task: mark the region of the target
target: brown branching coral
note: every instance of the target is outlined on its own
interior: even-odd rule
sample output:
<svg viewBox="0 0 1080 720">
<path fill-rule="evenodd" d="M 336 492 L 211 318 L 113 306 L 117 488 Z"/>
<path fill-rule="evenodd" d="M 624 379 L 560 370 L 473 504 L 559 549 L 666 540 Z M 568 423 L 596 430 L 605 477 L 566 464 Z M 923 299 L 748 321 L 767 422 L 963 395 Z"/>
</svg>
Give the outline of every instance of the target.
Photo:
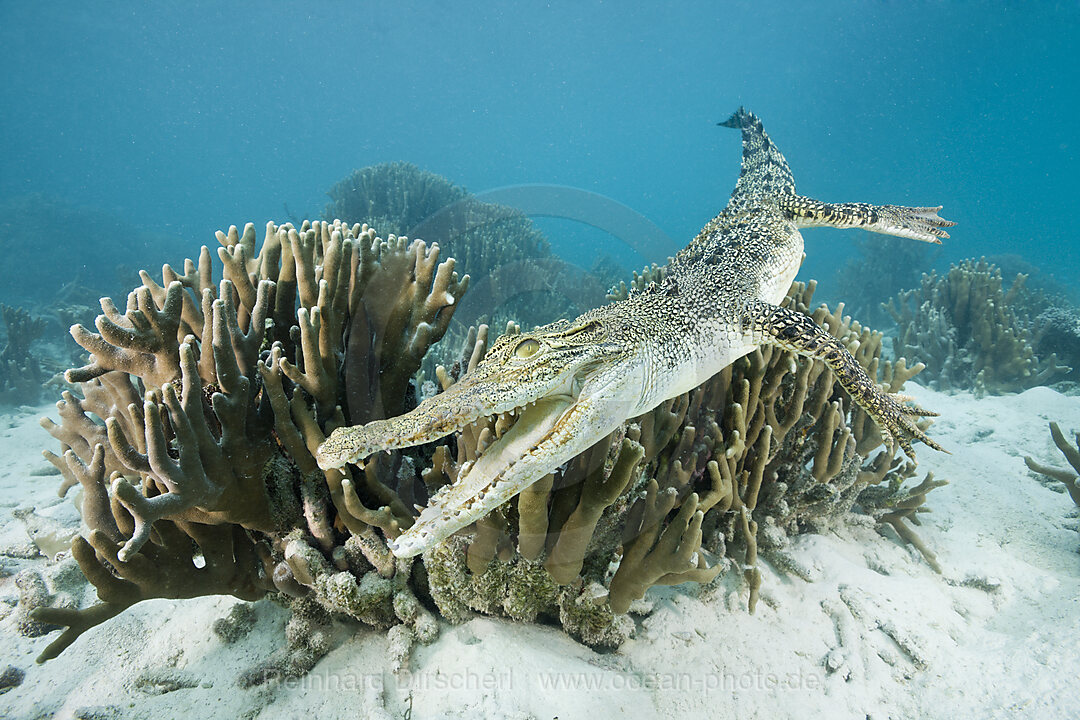
<svg viewBox="0 0 1080 720">
<path fill-rule="evenodd" d="M 408 384 L 420 366 L 428 348 L 446 333 L 458 302 L 469 286 L 469 277 L 458 280 L 454 274 L 455 260 L 438 263 L 439 246 L 428 247 L 419 240 L 407 247 L 404 239 L 390 242 L 378 244 L 377 251 L 361 256 L 358 272 L 366 281 L 357 301 L 362 307 L 350 308 L 351 324 L 345 372 L 347 381 L 350 419 L 353 423 L 399 414 Z"/>
<path fill-rule="evenodd" d="M 1062 483 L 1076 505 L 1080 508 L 1080 433 L 1074 433 L 1075 448 L 1071 445 L 1057 423 L 1051 422 L 1049 426 L 1052 440 L 1071 467 L 1072 471 L 1042 464 L 1038 462 L 1029 456 L 1025 456 L 1025 462 L 1028 468 L 1051 479 Z"/>
<path fill-rule="evenodd" d="M 661 495 L 654 479 L 648 486 L 645 497 L 638 500 L 630 514 L 631 521 L 626 527 L 623 555 L 618 569 L 612 578 L 609 590 L 609 602 L 614 613 L 626 613 L 632 601 L 643 597 L 649 587 L 662 584 L 671 585 L 689 581 L 708 582 L 719 572 L 720 566 L 706 567 L 704 559 L 699 554 L 703 513 L 698 510 L 699 502 L 696 494 L 692 494 L 683 501 L 679 511 L 669 523 L 663 523 L 677 500 L 677 491 L 670 487 Z"/>
<path fill-rule="evenodd" d="M 6 330 L 6 342 L 0 353 L 0 405 L 14 405 L 40 402 L 43 391 L 43 384 L 49 377 L 40 359 L 31 350 L 31 343 L 40 338 L 46 327 L 46 322 L 41 318 L 35 318 L 23 309 L 0 304 L 0 310 Z"/>
<path fill-rule="evenodd" d="M 66 393 L 57 407 L 61 423 L 42 422 L 61 443 L 62 455 L 45 454 L 66 478 L 60 491 L 82 485 L 82 514 L 91 532 L 73 543 L 72 553 L 104 603 L 79 610 L 42 609 L 48 620 L 69 628 L 41 657 L 52 657 L 87 629 L 143 599 L 225 593 L 252 600 L 271 590 L 316 599 L 329 609 L 381 627 L 408 621 L 416 639 L 429 640 L 432 627 L 409 588 L 411 563 L 393 561 L 384 543 L 412 518 L 398 491 L 411 493 L 417 483 L 402 455 L 368 463 L 363 471 L 319 471 L 311 453 L 346 413 L 362 418 L 397 412 L 410 397 L 410 382 L 427 348 L 443 334 L 469 279 L 457 277 L 453 260 L 438 262 L 438 248 L 392 236 L 384 240 L 366 227 L 319 223 L 298 228 L 269 224 L 260 245 L 253 226 L 218 234 L 222 279 L 215 283 L 212 257 L 207 247 L 179 273 L 166 265 L 162 285 L 143 273 L 143 286 L 130 294 L 124 314 L 104 298 L 95 333 L 76 324 L 71 334 L 91 355 L 89 364 L 67 372 L 82 394 Z M 385 587 L 386 612 L 349 600 L 358 590 Z M 345 362 L 346 349 L 355 343 L 355 368 Z"/>
<path fill-rule="evenodd" d="M 933 273 L 924 276 L 920 288 L 902 292 L 885 306 L 899 327 L 893 345 L 895 355 L 915 358 L 925 363 L 928 369 L 926 379 L 937 389 L 960 387 L 994 394 L 1017 391 L 1049 383 L 1066 375 L 1070 368 L 1058 364 L 1056 355 L 1040 358 L 1035 355 L 1030 325 L 1014 309 L 1024 292 L 1025 275 L 1017 275 L 1008 290 L 1004 289 L 1001 271 L 984 259 L 953 265 L 943 277 Z"/>
</svg>

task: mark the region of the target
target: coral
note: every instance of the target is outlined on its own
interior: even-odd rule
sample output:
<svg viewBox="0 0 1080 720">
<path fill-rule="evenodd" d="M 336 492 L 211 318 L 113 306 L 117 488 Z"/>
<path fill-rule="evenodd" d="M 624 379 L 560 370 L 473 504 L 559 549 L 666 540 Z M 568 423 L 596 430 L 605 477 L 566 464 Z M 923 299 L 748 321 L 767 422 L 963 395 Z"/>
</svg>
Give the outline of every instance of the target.
<svg viewBox="0 0 1080 720">
<path fill-rule="evenodd" d="M 869 489 L 859 498 L 867 512 L 881 523 L 887 523 L 903 541 L 913 546 L 936 572 L 941 573 L 941 568 L 934 553 L 921 539 L 910 525 L 920 525 L 918 514 L 931 511 L 925 505 L 927 494 L 934 489 L 946 485 L 947 481 L 935 481 L 932 473 L 928 473 L 920 483 L 913 487 L 905 487 L 902 481 L 907 479 L 907 474 L 895 473 L 887 485 Z"/>
<path fill-rule="evenodd" d="M 618 569 L 612 578 L 609 590 L 609 602 L 614 613 L 621 614 L 627 612 L 632 601 L 643 597 L 649 587 L 660 584 L 678 584 L 691 580 L 708 583 L 719 572 L 720 566 L 708 568 L 698 554 L 702 539 L 701 526 L 704 515 L 698 509 L 699 501 L 696 493 L 683 500 L 680 510 L 670 523 L 663 525 L 665 519 L 677 501 L 677 490 L 670 488 L 660 495 L 656 481 L 652 480 L 648 487 L 646 496 L 634 505 L 642 509 L 631 517 L 641 520 L 627 524 L 623 553 Z M 752 567 L 755 563 L 752 557 L 747 564 Z"/>
<path fill-rule="evenodd" d="M 8 664 L 0 673 L 0 694 L 12 688 L 20 685 L 23 681 L 25 677 L 25 671 L 17 667 Z"/>
<path fill-rule="evenodd" d="M 123 314 L 106 297 L 94 332 L 75 324 L 71 334 L 90 354 L 90 363 L 66 373 L 82 394 L 67 392 L 57 406 L 60 424 L 43 419 L 43 426 L 61 442 L 62 454 L 45 453 L 64 477 L 61 493 L 79 483 L 83 488 L 81 511 L 90 533 L 73 541 L 72 552 L 103 604 L 81 609 L 40 609 L 40 620 L 69 626 L 41 657 L 53 657 L 82 632 L 140 600 L 226 593 L 250 601 L 272 591 L 324 602 L 328 608 L 381 627 L 407 621 L 421 642 L 430 640 L 432 623 L 409 590 L 409 566 L 393 562 L 384 542 L 412 519 L 396 488 L 412 493 L 411 461 L 399 455 L 368 463 L 363 472 L 318 470 L 312 452 L 335 425 L 400 412 L 413 394 L 411 380 L 429 346 L 440 338 L 469 283 L 454 272 L 454 260 L 438 262 L 439 248 L 391 236 L 384 240 L 366 227 L 318 223 L 297 228 L 270 224 L 258 249 L 254 226 L 218 234 L 222 279 L 215 284 L 213 261 L 207 248 L 180 273 L 165 265 L 161 285 L 143 272 L 143 286 L 130 294 Z"/>
<path fill-rule="evenodd" d="M 467 319 L 451 337 L 458 342 L 464 339 L 464 329 L 472 323 L 503 327 L 511 319 L 526 327 L 545 324 L 561 317 L 572 317 L 601 303 L 607 286 L 601 277 L 563 262 L 552 254 L 548 241 L 526 216 L 516 209 L 475 199 L 469 192 L 444 178 L 404 162 L 380 164 L 355 171 L 329 189 L 330 200 L 323 218 L 368 223 L 384 232 L 420 237 L 436 243 L 470 272 L 475 286 L 458 315 Z M 426 376 L 432 379 L 436 360 L 428 362 Z"/>
<path fill-rule="evenodd" d="M 408 163 L 399 162 L 377 165 L 357 170 L 327 191 L 331 199 L 323 214 L 326 219 L 339 218 L 347 222 L 366 222 L 386 233 L 421 237 L 438 242 L 445 252 L 455 258 L 477 280 L 498 268 L 528 258 L 551 258 L 549 242 L 520 211 L 475 199 L 464 189 L 439 176 Z"/>
<path fill-rule="evenodd" d="M 849 310 L 866 322 L 882 325 L 888 321 L 888 315 L 882 307 L 883 303 L 906 289 L 917 286 L 925 269 L 933 266 L 940 251 L 940 246 L 928 248 L 905 239 L 858 232 L 853 242 L 857 253 L 837 269 L 829 288 L 836 288 L 836 292 L 826 292 L 828 297 L 842 296 Z"/>
<path fill-rule="evenodd" d="M 982 259 L 953 265 L 943 277 L 933 273 L 923 276 L 920 288 L 902 292 L 885 307 L 899 326 L 893 344 L 895 355 L 916 358 L 926 363 L 929 370 L 926 377 L 932 387 L 943 389 L 958 387 L 996 394 L 1017 391 L 1048 383 L 1067 374 L 1071 368 L 1059 365 L 1055 353 L 1043 358 L 1035 355 L 1030 320 L 1024 320 L 1014 309 L 1024 294 L 1025 275 L 1017 275 L 1008 291 L 1004 290 L 1001 273 L 996 267 Z"/>
<path fill-rule="evenodd" d="M 1072 468 L 1071 471 L 1041 464 L 1029 456 L 1025 456 L 1025 462 L 1029 469 L 1043 475 L 1052 480 L 1062 483 L 1076 505 L 1080 508 L 1080 433 L 1076 433 L 1074 438 L 1076 447 L 1071 446 L 1057 423 L 1051 422 L 1049 426 L 1052 440 Z"/>
<path fill-rule="evenodd" d="M 1055 355 L 1072 368 L 1071 372 L 1065 374 L 1064 379 L 1075 381 L 1080 379 L 1080 309 L 1072 305 L 1063 297 L 1058 297 L 1056 305 L 1041 309 L 1034 319 L 1034 346 L 1037 353 L 1041 356 Z"/>
<path fill-rule="evenodd" d="M 667 267 L 653 263 L 648 267 L 644 268 L 641 273 L 634 271 L 630 282 L 621 281 L 610 289 L 606 295 L 608 301 L 626 300 L 632 291 L 642 292 L 650 283 L 660 284 L 667 275 Z"/>
<path fill-rule="evenodd" d="M 31 346 L 44 332 L 47 323 L 42 319 L 33 317 L 23 309 L 0 304 L 0 309 L 6 329 L 6 344 L 0 352 L 0 405 L 34 404 L 40 401 L 43 393 L 43 385 L 50 375 L 43 366 L 41 358 L 31 352 Z"/>
<path fill-rule="evenodd" d="M 238 680 L 240 686 L 246 688 L 264 684 L 271 680 L 300 677 L 307 673 L 331 649 L 331 619 L 328 611 L 310 598 L 304 598 L 292 604 L 292 613 L 286 627 L 286 645 L 265 661 L 244 672 Z"/>
<path fill-rule="evenodd" d="M 44 579 L 39 573 L 32 569 L 24 569 L 15 576 L 15 584 L 18 591 L 18 599 L 15 619 L 17 632 L 22 635 L 29 637 L 36 637 L 49 633 L 53 628 L 46 622 L 42 622 L 33 615 L 38 608 L 48 608 L 52 600 Z"/>
</svg>

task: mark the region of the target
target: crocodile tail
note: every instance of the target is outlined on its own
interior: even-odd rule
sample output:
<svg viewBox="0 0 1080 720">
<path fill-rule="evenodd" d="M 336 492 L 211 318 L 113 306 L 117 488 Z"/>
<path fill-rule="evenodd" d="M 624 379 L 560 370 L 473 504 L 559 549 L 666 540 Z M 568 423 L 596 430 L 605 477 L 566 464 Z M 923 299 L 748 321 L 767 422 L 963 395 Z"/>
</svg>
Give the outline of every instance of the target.
<svg viewBox="0 0 1080 720">
<path fill-rule="evenodd" d="M 765 132 L 762 124 L 756 115 L 741 106 L 729 119 L 717 124 L 721 126 L 741 129 L 743 152 L 741 172 L 731 199 L 736 203 L 752 197 L 775 197 L 795 194 L 795 183 L 790 169 L 783 155 Z"/>
<path fill-rule="evenodd" d="M 756 118 L 748 111 L 744 107 L 740 106 L 727 120 L 717 123 L 718 126 L 739 129 L 746 127 L 752 123 Z M 757 122 L 760 126 L 760 121 Z"/>
</svg>

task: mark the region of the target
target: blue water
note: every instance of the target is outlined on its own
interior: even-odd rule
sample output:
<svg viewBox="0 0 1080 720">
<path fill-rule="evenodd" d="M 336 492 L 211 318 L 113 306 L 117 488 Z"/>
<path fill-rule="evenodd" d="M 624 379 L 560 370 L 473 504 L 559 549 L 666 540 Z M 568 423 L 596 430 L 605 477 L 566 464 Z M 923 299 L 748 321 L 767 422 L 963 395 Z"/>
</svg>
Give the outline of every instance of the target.
<svg viewBox="0 0 1080 720">
<path fill-rule="evenodd" d="M 945 205 L 944 216 L 960 222 L 941 259 L 1014 252 L 1067 280 L 1080 268 L 1075 232 L 1080 171 L 1080 66 L 1075 57 L 1080 21 L 1079 3 L 937 2 L 717 3 L 558 2 L 537 4 L 474 1 L 467 11 L 442 2 L 172 3 L 4 2 L 0 3 L 0 200 L 35 191 L 121 216 L 131 223 L 178 239 L 167 260 L 175 262 L 228 224 L 285 219 L 285 204 L 295 216 L 316 216 L 325 205 L 325 190 L 355 167 L 405 159 L 478 192 L 523 183 L 564 185 L 604 195 L 640 213 L 681 246 L 723 205 L 738 173 L 738 136 L 715 125 L 741 103 L 755 111 L 790 162 L 801 192 L 826 200 Z M 668 248 L 634 248 L 571 221 L 543 225 L 557 250 L 583 265 L 602 249 L 629 265 L 663 258 Z M 827 276 L 852 250 L 851 237 L 820 229 L 808 233 L 807 275 Z"/>
</svg>

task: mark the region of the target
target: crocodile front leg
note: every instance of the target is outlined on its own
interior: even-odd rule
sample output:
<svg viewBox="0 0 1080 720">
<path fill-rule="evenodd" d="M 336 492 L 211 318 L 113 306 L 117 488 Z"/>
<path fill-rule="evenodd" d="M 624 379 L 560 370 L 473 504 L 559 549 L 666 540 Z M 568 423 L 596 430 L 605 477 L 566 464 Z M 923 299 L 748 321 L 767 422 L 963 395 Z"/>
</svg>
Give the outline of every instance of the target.
<svg viewBox="0 0 1080 720">
<path fill-rule="evenodd" d="M 809 227 L 860 228 L 874 232 L 940 244 L 940 238 L 949 238 L 948 234 L 943 228 L 954 226 L 955 222 L 942 219 L 936 214 L 942 207 L 909 207 L 893 205 L 877 206 L 865 203 L 826 203 L 810 198 L 794 195 L 781 195 L 777 200 L 780 209 L 800 228 Z"/>
<path fill-rule="evenodd" d="M 906 397 L 887 393 L 875 383 L 842 344 L 803 313 L 759 301 L 748 305 L 743 321 L 743 327 L 751 331 L 754 342 L 762 344 L 773 344 L 826 363 L 835 374 L 838 381 L 850 395 L 877 423 L 888 445 L 898 444 L 909 458 L 915 459 L 911 441 L 917 440 L 936 450 L 945 451 L 915 425 L 914 417 L 938 415 L 914 405 L 904 404 Z"/>
</svg>

